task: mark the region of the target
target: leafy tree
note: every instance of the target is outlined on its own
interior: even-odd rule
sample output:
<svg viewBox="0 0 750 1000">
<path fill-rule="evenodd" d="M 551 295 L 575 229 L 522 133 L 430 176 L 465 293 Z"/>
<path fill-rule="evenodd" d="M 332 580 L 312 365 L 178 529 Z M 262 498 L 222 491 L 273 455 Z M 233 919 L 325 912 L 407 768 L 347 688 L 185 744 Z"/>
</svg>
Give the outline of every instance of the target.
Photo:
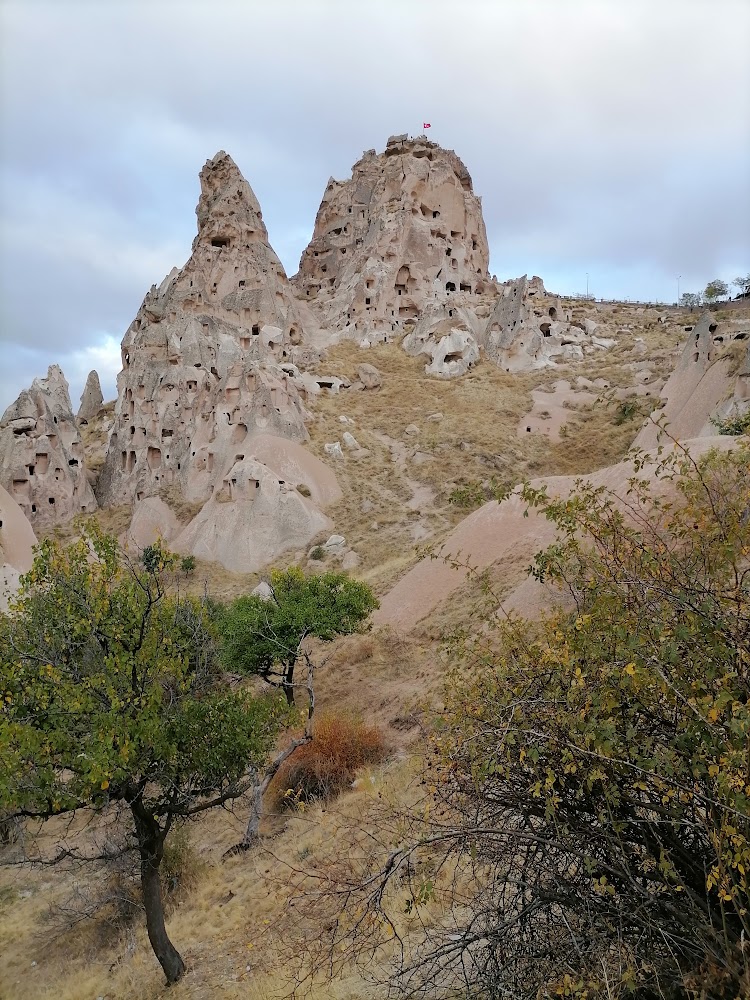
<svg viewBox="0 0 750 1000">
<path fill-rule="evenodd" d="M 750 274 L 746 274 L 748 275 L 735 277 L 731 283 L 737 288 L 741 294 L 746 294 L 750 293 Z"/>
<path fill-rule="evenodd" d="M 719 279 L 716 279 L 708 283 L 703 293 L 703 297 L 707 302 L 712 303 L 721 298 L 727 297 L 729 290 L 727 283 Z"/>
<path fill-rule="evenodd" d="M 400 980 L 408 995 L 513 998 L 622 996 L 732 1000 L 750 991 L 750 756 L 750 446 L 738 443 L 730 453 L 711 453 L 698 462 L 676 451 L 642 479 L 642 456 L 624 497 L 583 483 L 567 501 L 526 486 L 520 495 L 557 526 L 559 541 L 535 559 L 534 576 L 560 586 L 568 606 L 535 624 L 495 616 L 457 641 L 458 662 L 424 782 L 434 790 L 430 807 L 420 809 L 407 836 L 401 821 L 388 859 L 339 879 L 330 895 L 345 893 L 347 912 L 356 914 L 345 926 L 333 923 L 324 943 L 326 955 L 371 954 L 378 941 L 399 938 Z M 420 919 L 416 943 L 402 938 L 404 892 L 409 913 L 439 901 L 440 913 Z"/>
<path fill-rule="evenodd" d="M 700 294 L 689 292 L 684 292 L 680 298 L 680 305 L 691 310 L 698 307 L 701 302 L 701 298 Z"/>
<path fill-rule="evenodd" d="M 359 630 L 379 604 L 367 584 L 353 580 L 343 573 L 332 572 L 306 577 L 299 568 L 271 573 L 271 596 L 267 599 L 254 595 L 239 597 L 226 611 L 221 620 L 223 662 L 231 670 L 260 675 L 266 682 L 282 687 L 289 705 L 294 705 L 294 672 L 296 664 L 304 656 L 303 645 L 308 636 L 328 642 L 340 635 L 347 635 Z"/>
<path fill-rule="evenodd" d="M 9 614 L 0 618 L 0 816 L 47 819 L 64 813 L 118 811 L 127 818 L 140 859 L 140 877 L 149 940 L 169 982 L 179 980 L 186 966 L 166 933 L 159 873 L 167 836 L 174 825 L 243 794 L 253 781 L 249 771 L 263 762 L 287 713 L 282 703 L 230 689 L 218 665 L 206 605 L 190 600 L 174 600 L 166 593 L 163 576 L 172 558 L 158 545 L 150 547 L 146 564 L 133 564 L 118 547 L 116 540 L 88 525 L 79 541 L 65 548 L 49 540 L 39 545 L 31 571 L 22 578 L 20 593 Z M 95 861 L 103 856 L 64 848 L 54 860 L 72 856 Z"/>
</svg>

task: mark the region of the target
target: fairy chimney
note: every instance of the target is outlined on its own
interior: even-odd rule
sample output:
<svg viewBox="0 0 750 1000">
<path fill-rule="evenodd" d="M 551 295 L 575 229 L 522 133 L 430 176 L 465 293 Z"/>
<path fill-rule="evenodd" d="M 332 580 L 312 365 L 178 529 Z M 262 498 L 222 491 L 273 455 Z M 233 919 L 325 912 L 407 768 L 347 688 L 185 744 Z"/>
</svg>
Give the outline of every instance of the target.
<svg viewBox="0 0 750 1000">
<path fill-rule="evenodd" d="M 352 169 L 352 178 L 344 181 L 329 180 L 316 219 L 312 240 L 302 255 L 299 271 L 292 281 L 301 299 L 309 303 L 321 326 L 369 343 L 402 334 L 405 325 L 415 321 L 427 306 L 474 303 L 492 285 L 488 272 L 489 253 L 480 199 L 474 194 L 470 174 L 457 154 L 423 138 L 390 137 L 383 153 L 368 150 Z"/>
<path fill-rule="evenodd" d="M 307 392 L 291 362 L 303 336 L 303 317 L 281 263 L 271 247 L 256 196 L 229 155 L 222 151 L 207 162 L 200 174 L 201 192 L 197 208 L 198 231 L 188 262 L 149 291 L 122 341 L 122 370 L 118 378 L 118 398 L 104 466 L 96 487 L 102 505 L 129 503 L 174 485 L 191 501 L 205 501 L 212 495 L 215 483 L 237 461 L 247 437 L 258 431 L 296 440 L 306 439 L 304 398 Z"/>
<path fill-rule="evenodd" d="M 65 521 L 78 513 L 96 510 L 97 503 L 86 475 L 83 446 L 72 410 L 67 381 L 58 365 L 49 366 L 46 379 L 35 379 L 29 389 L 22 392 L 14 403 L 8 407 L 0 420 L 0 481 L 35 528 Z"/>
<path fill-rule="evenodd" d="M 88 375 L 80 400 L 80 404 L 76 419 L 81 424 L 86 424 L 91 419 L 96 416 L 104 401 L 102 393 L 98 374 L 96 370 L 92 370 Z"/>
</svg>

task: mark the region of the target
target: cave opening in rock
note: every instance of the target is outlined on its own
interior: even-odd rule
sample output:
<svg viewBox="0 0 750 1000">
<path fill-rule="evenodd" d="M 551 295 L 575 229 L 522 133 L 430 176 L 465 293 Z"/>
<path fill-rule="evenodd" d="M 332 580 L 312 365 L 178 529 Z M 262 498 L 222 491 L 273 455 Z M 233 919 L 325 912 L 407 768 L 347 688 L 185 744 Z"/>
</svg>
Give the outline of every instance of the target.
<svg viewBox="0 0 750 1000">
<path fill-rule="evenodd" d="M 215 237 L 211 239 L 211 246 L 217 248 L 224 248 L 229 246 L 229 239 L 225 237 Z"/>
<path fill-rule="evenodd" d="M 455 292 L 456 288 L 455 282 L 449 281 L 445 284 L 446 292 Z"/>
</svg>

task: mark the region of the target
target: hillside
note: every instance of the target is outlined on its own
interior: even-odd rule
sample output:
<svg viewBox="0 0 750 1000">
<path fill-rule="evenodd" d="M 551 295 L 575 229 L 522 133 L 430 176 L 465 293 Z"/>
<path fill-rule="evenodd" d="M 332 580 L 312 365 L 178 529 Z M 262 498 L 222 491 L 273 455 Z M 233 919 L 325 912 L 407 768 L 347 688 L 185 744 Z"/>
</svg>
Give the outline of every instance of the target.
<svg viewBox="0 0 750 1000">
<path fill-rule="evenodd" d="M 704 316 L 676 307 L 564 299 L 547 291 L 539 278 L 499 282 L 489 274 L 484 225 L 468 172 L 456 155 L 425 141 L 410 145 L 393 136 L 382 155 L 370 150 L 354 167 L 352 180 L 329 184 L 299 274 L 289 280 L 270 245 L 257 199 L 229 156 L 219 152 L 202 171 L 197 234 L 189 261 L 152 287 L 125 335 L 117 400 L 104 404 L 89 386 L 85 408 L 74 417 L 63 374 L 52 369 L 5 411 L 0 427 L 0 502 L 24 529 L 23 546 L 5 544 L 11 520 L 0 521 L 0 553 L 10 591 L 28 565 L 33 538 L 76 538 L 79 516 L 118 536 L 135 555 L 158 537 L 197 566 L 179 587 L 225 601 L 247 593 L 274 570 L 299 565 L 308 574 L 341 567 L 371 586 L 383 604 L 371 632 L 335 640 L 316 676 L 317 713 L 349 713 L 381 729 L 389 755 L 366 770 L 340 799 L 294 811 L 270 800 L 260 842 L 250 853 L 223 858 L 242 833 L 250 805 L 245 799 L 188 824 L 176 859 L 167 925 L 189 966 L 184 979 L 167 990 L 147 943 L 125 866 L 112 878 L 73 863 L 53 871 L 23 863 L 0 867 L 0 980 L 7 1000 L 241 997 L 268 1000 L 288 992 L 294 954 L 317 929 L 291 888 L 313 867 L 333 870 L 339 857 L 366 851 L 399 811 L 422 802 L 425 791 L 420 765 L 432 713 L 441 705 L 447 669 L 444 635 L 469 620 L 480 586 L 428 556 L 444 547 L 487 573 L 515 611 L 535 616 L 548 600 L 522 583 L 532 555 L 554 536 L 545 524 L 521 520 L 520 503 L 493 501 L 495 488 L 542 480 L 566 493 L 581 474 L 624 488 L 633 467 L 626 462 L 633 444 L 657 445 L 647 418 L 664 413 L 680 439 L 695 441 L 695 454 L 732 445 L 712 422 L 745 413 L 750 405 L 750 310 L 747 303 L 723 303 Z M 330 985 L 313 985 L 311 997 L 339 999 L 388 995 L 352 965 Z M 40 841 L 50 849 L 75 830 L 85 844 L 109 835 L 106 809 L 89 828 L 83 816 L 49 821 Z M 95 896 L 115 886 L 108 907 L 96 910 Z M 9 860 L 19 861 L 19 843 L 0 846 Z M 417 914 L 404 918 L 404 932 L 419 925 Z"/>
</svg>

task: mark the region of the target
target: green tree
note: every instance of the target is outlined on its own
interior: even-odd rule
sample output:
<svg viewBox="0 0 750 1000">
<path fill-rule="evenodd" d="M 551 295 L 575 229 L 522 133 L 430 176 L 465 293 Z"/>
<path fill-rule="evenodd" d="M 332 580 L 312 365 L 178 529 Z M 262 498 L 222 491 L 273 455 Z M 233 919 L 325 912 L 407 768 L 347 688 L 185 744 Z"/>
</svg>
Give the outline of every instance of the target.
<svg viewBox="0 0 750 1000">
<path fill-rule="evenodd" d="M 680 305 L 684 307 L 692 310 L 700 305 L 701 301 L 701 297 L 700 294 L 689 292 L 684 292 L 680 298 Z"/>
<path fill-rule="evenodd" d="M 330 925 L 325 957 L 351 954 L 353 936 L 362 955 L 372 955 L 374 934 L 399 938 L 403 924 L 397 909 L 430 906 L 422 890 L 426 877 L 441 910 L 421 920 L 422 940 L 400 941 L 400 980 L 409 996 L 441 984 L 428 995 L 512 998 L 625 996 L 727 1000 L 750 995 L 750 647 L 750 446 L 739 443 L 729 452 L 709 454 L 697 463 L 677 450 L 641 478 L 643 456 L 636 461 L 636 473 L 623 495 L 582 483 L 570 498 L 561 501 L 528 486 L 520 492 L 526 503 L 556 524 L 559 541 L 535 559 L 534 576 L 561 588 L 566 607 L 535 624 L 492 614 L 457 640 L 458 661 L 424 781 L 434 792 L 429 811 L 422 806 L 408 835 L 400 825 L 394 847 L 380 871 L 356 870 L 334 893 L 346 892 L 347 912 L 358 914 L 346 927 Z"/>
<path fill-rule="evenodd" d="M 740 293 L 745 294 L 750 293 L 750 274 L 746 274 L 748 275 L 735 277 L 731 283 L 733 285 L 738 289 Z"/>
<path fill-rule="evenodd" d="M 728 296 L 729 290 L 727 283 L 719 279 L 716 279 L 708 283 L 703 293 L 703 297 L 708 303 L 712 303 L 720 299 Z"/>
<path fill-rule="evenodd" d="M 222 659 L 228 668 L 246 674 L 257 674 L 269 683 L 282 687 L 289 705 L 294 705 L 294 668 L 304 655 L 304 643 L 310 636 L 328 642 L 341 635 L 347 635 L 360 630 L 378 603 L 370 588 L 365 584 L 351 579 L 344 573 L 331 572 L 307 577 L 296 567 L 271 573 L 271 594 L 268 599 L 255 595 L 240 597 L 227 608 L 221 620 L 222 644 Z"/>
<path fill-rule="evenodd" d="M 150 547 L 146 565 L 132 563 L 113 540 L 91 526 L 84 528 L 80 540 L 66 548 L 49 540 L 39 545 L 31 571 L 22 578 L 20 593 L 9 614 L 0 618 L 0 816 L 48 819 L 64 813 L 122 811 L 140 858 L 141 886 L 149 940 L 169 982 L 178 980 L 186 967 L 166 932 L 159 872 L 167 837 L 173 825 L 242 795 L 252 783 L 288 713 L 281 700 L 258 699 L 229 687 L 217 662 L 207 606 L 196 601 L 172 599 L 165 590 L 164 570 L 173 560 L 159 545 Z M 59 854 L 93 860 L 85 851 L 64 850 Z"/>
</svg>

